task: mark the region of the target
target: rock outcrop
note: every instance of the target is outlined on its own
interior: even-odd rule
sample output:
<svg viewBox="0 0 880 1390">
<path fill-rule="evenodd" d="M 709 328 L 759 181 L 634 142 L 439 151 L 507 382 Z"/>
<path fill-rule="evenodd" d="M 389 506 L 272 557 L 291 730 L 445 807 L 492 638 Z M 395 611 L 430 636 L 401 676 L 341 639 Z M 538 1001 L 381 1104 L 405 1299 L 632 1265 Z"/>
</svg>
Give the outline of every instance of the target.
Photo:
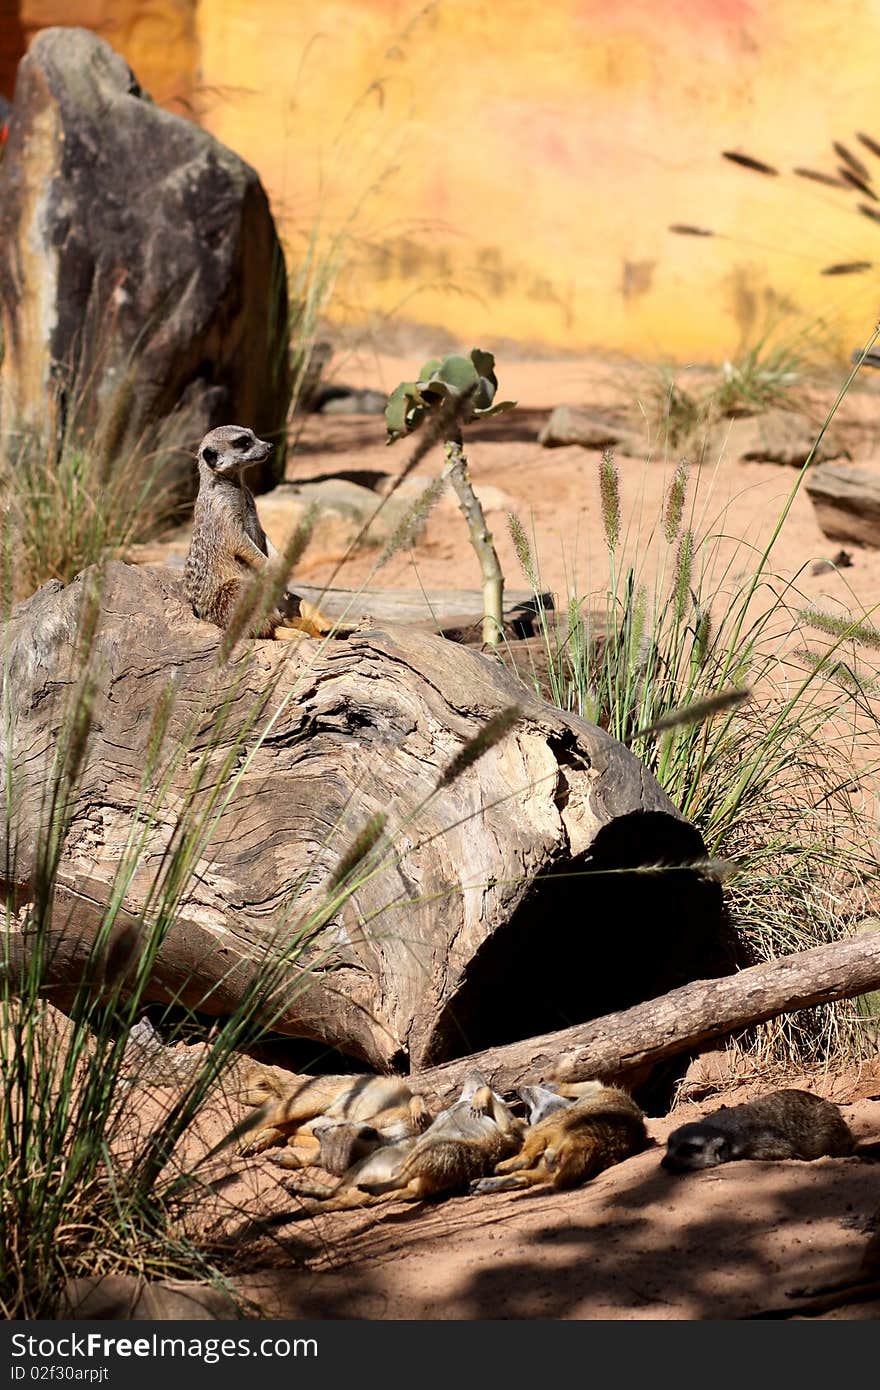
<svg viewBox="0 0 880 1390">
<path fill-rule="evenodd" d="M 809 471 L 806 481 L 806 489 L 813 503 L 817 521 L 823 533 L 831 539 L 856 543 L 875 548 L 880 547 L 880 473 L 875 469 L 843 463 L 826 463 Z"/>
<path fill-rule="evenodd" d="M 242 420 L 262 436 L 281 442 L 290 392 L 287 346 L 287 295 L 284 258 L 265 194 L 255 171 L 205 131 L 153 104 L 121 57 L 103 40 L 83 29 L 51 28 L 39 33 L 19 67 L 10 135 L 0 168 L 0 305 L 5 352 L 0 375 L 0 420 L 6 453 L 20 447 L 23 432 L 57 448 L 64 436 L 100 440 L 115 464 L 162 449 L 170 450 L 164 481 L 181 497 L 195 493 L 191 449 L 209 427 Z M 276 450 L 270 471 L 251 480 L 259 490 L 271 485 L 283 472 L 283 449 Z"/>
</svg>

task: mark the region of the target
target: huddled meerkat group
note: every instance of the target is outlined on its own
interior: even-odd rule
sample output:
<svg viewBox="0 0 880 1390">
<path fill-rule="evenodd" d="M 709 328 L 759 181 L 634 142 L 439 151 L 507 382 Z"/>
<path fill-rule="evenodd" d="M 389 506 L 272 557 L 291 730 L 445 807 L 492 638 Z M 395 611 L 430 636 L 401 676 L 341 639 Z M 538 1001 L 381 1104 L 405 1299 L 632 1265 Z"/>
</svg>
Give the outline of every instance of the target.
<svg viewBox="0 0 880 1390">
<path fill-rule="evenodd" d="M 469 1191 L 478 1194 L 542 1185 L 558 1189 L 574 1187 L 650 1146 L 643 1111 L 625 1091 L 596 1081 L 523 1086 L 517 1093 L 521 1115 L 477 1071 L 469 1075 L 457 1100 L 432 1115 L 427 1100 L 400 1078 L 336 1076 L 279 1080 L 277 1075 L 259 1070 L 246 1099 L 263 1106 L 261 1126 L 246 1145 L 249 1153 L 286 1145 L 275 1161 L 282 1168 L 320 1167 L 339 1180 L 333 1185 L 286 1180 L 285 1186 L 303 1200 L 302 1212 L 351 1209 Z M 852 1155 L 856 1143 L 837 1106 L 805 1091 L 780 1090 L 681 1127 L 669 1135 L 662 1167 L 678 1174 L 739 1159 L 812 1159 Z"/>
</svg>

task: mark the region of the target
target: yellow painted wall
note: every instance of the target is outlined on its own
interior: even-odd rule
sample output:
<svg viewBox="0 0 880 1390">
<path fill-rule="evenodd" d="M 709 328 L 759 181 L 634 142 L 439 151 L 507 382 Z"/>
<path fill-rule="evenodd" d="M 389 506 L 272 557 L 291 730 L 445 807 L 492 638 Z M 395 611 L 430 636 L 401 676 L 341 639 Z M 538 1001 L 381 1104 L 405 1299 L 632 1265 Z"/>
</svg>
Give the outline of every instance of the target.
<svg viewBox="0 0 880 1390">
<path fill-rule="evenodd" d="M 715 356 L 734 350 L 742 329 L 762 322 L 766 303 L 790 299 L 806 317 L 827 316 L 848 347 L 865 336 L 880 310 L 880 275 L 828 278 L 818 272 L 828 263 L 880 257 L 880 228 L 855 212 L 857 196 L 813 186 L 789 174 L 775 180 L 736 168 L 720 158 L 721 148 L 740 148 L 789 170 L 800 163 L 835 170 L 829 142 L 866 129 L 880 139 L 876 92 L 880 61 L 879 0 L 488 0 L 440 0 L 419 10 L 417 0 L 199 0 L 198 20 L 203 82 L 227 94 L 209 105 L 207 124 L 261 170 L 294 246 L 317 215 L 337 229 L 350 217 L 356 264 L 346 283 L 347 311 L 404 309 L 411 318 L 443 324 L 469 341 L 505 335 L 569 347 L 596 345 L 648 355 Z M 668 233 L 670 223 L 694 223 L 721 231 L 726 239 L 688 239 Z M 854 145 L 878 173 L 880 161 Z"/>
<path fill-rule="evenodd" d="M 191 111 L 261 171 L 296 265 L 315 226 L 344 246 L 349 262 L 335 311 L 348 317 L 393 313 L 446 328 L 470 342 L 513 338 L 567 348 L 597 346 L 650 356 L 721 357 L 759 329 L 778 303 L 793 304 L 806 323 L 823 316 L 846 348 L 867 337 L 880 310 L 880 271 L 852 277 L 822 277 L 830 263 L 880 259 L 880 225 L 856 213 L 859 196 L 808 184 L 790 173 L 799 163 L 835 171 L 831 140 L 842 140 L 880 176 L 880 161 L 853 140 L 858 129 L 880 138 L 876 92 L 880 61 L 880 0 L 433 0 L 111 0 L 21 0 L 25 27 L 60 21 L 94 26 L 122 51 L 157 99 Z M 742 149 L 781 168 L 780 178 L 760 177 L 721 160 L 723 148 Z M 714 238 L 680 238 L 667 230 L 675 222 L 715 229 Z"/>
</svg>

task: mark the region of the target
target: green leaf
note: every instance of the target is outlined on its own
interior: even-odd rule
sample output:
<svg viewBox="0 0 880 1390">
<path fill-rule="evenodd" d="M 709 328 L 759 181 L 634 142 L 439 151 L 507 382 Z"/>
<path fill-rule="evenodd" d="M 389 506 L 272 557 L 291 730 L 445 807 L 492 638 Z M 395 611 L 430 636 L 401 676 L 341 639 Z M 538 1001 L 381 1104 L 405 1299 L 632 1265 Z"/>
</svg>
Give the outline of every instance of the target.
<svg viewBox="0 0 880 1390">
<path fill-rule="evenodd" d="M 490 407 L 494 399 L 497 387 L 487 378 L 482 376 L 478 379 L 479 383 L 472 400 L 472 407 L 473 413 L 484 411 Z"/>
<path fill-rule="evenodd" d="M 424 402 L 416 382 L 403 382 L 390 395 L 385 412 L 387 435 L 387 443 L 392 443 L 419 426 L 424 416 Z"/>
<path fill-rule="evenodd" d="M 442 358 L 431 358 L 422 367 L 418 378 L 419 382 L 426 382 L 437 373 L 442 364 Z"/>
<path fill-rule="evenodd" d="M 489 407 L 482 409 L 475 409 L 474 414 L 483 418 L 510 410 L 516 407 L 517 402 L 513 401 L 504 401 L 494 403 Z"/>
<path fill-rule="evenodd" d="M 453 354 L 444 358 L 439 367 L 430 380 L 430 385 L 435 386 L 442 382 L 453 392 L 460 395 L 477 386 L 479 379 L 477 371 L 470 359 Z"/>
<path fill-rule="evenodd" d="M 493 385 L 493 396 L 498 387 L 498 383 L 494 368 L 495 360 L 492 353 L 475 348 L 470 353 L 471 360 L 479 376 L 487 379 Z"/>
</svg>

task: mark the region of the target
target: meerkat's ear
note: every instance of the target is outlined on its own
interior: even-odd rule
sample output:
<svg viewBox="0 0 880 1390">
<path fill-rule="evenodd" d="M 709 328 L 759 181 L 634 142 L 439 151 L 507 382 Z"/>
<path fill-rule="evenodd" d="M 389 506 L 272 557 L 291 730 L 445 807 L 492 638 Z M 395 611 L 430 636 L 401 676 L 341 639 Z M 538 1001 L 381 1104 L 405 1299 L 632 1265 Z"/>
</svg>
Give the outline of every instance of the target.
<svg viewBox="0 0 880 1390">
<path fill-rule="evenodd" d="M 201 458 L 207 463 L 209 467 L 213 467 L 216 463 L 219 456 L 218 451 L 208 446 L 203 449 L 201 453 Z"/>
</svg>

